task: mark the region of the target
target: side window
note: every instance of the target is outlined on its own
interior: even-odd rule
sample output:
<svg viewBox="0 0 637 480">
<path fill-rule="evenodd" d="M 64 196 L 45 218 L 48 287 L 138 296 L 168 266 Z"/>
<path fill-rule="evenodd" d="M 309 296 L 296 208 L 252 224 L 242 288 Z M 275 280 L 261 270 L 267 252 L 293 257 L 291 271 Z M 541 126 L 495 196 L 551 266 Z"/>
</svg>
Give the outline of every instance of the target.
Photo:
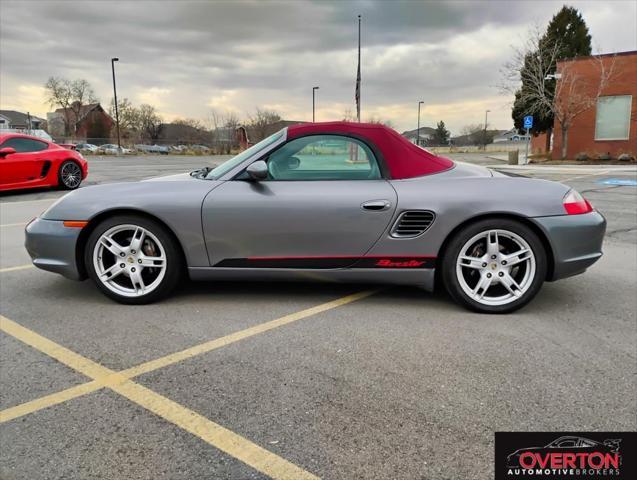
<svg viewBox="0 0 637 480">
<path fill-rule="evenodd" d="M 15 149 L 17 153 L 23 153 L 40 151 L 45 150 L 49 147 L 47 143 L 32 139 L 15 137 L 9 139 L 2 144 L 2 148 L 10 147 Z"/>
<path fill-rule="evenodd" d="M 269 155 L 267 161 L 270 180 L 355 180 L 378 179 L 382 178 L 377 161 L 369 147 L 364 143 L 352 138 L 335 135 L 314 135 L 300 138 L 290 141 Z"/>
<path fill-rule="evenodd" d="M 567 439 L 563 440 L 557 445 L 559 448 L 572 447 L 576 446 L 577 444 L 578 443 L 574 440 L 572 439 Z"/>
</svg>

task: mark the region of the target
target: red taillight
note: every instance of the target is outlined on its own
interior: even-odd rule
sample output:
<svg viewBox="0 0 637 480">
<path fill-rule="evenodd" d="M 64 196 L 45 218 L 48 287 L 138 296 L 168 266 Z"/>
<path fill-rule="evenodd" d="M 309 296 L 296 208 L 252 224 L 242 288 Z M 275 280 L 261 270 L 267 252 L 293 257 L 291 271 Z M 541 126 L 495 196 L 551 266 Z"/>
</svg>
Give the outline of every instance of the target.
<svg viewBox="0 0 637 480">
<path fill-rule="evenodd" d="M 575 190 L 570 190 L 564 198 L 563 201 L 563 205 L 566 212 L 569 215 L 585 214 L 593 211 L 592 205 L 585 199 Z"/>
</svg>

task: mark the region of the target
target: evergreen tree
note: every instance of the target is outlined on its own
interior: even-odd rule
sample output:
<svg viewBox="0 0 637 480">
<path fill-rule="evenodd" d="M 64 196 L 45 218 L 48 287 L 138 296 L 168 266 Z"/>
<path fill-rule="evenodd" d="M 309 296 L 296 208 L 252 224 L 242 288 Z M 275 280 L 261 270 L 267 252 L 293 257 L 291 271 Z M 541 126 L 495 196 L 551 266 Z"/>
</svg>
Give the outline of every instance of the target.
<svg viewBox="0 0 637 480">
<path fill-rule="evenodd" d="M 584 20 L 577 9 L 564 5 L 560 11 L 553 16 L 540 42 L 546 42 L 550 45 L 559 44 L 558 60 L 580 56 L 586 56 L 591 55 L 591 36 Z M 512 113 L 515 128 L 523 129 L 523 117 L 527 115 L 534 115 L 534 122 L 533 133 L 547 132 L 552 128 L 554 120 L 552 115 L 544 112 L 534 111 L 522 101 L 519 91 L 516 95 Z M 554 91 L 555 87 L 554 81 L 548 81 L 546 86 Z M 548 66 L 547 71 L 556 71 L 556 64 Z M 527 88 L 523 83 L 521 89 Z"/>
<path fill-rule="evenodd" d="M 449 141 L 450 133 L 446 128 L 444 122 L 441 120 L 437 125 L 433 138 L 433 143 L 436 145 L 448 145 Z"/>
</svg>

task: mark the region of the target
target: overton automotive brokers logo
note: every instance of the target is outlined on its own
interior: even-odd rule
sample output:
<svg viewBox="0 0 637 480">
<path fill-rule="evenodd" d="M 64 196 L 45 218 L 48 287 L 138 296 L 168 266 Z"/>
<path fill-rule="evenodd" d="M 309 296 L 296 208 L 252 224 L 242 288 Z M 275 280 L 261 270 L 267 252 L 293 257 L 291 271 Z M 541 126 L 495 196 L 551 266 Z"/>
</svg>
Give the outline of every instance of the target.
<svg viewBox="0 0 637 480">
<path fill-rule="evenodd" d="M 571 480 L 600 478 L 627 479 L 637 479 L 637 471 L 635 464 L 637 457 L 635 432 L 496 432 L 495 437 L 495 480 L 527 478 L 540 478 L 546 480 Z"/>
</svg>

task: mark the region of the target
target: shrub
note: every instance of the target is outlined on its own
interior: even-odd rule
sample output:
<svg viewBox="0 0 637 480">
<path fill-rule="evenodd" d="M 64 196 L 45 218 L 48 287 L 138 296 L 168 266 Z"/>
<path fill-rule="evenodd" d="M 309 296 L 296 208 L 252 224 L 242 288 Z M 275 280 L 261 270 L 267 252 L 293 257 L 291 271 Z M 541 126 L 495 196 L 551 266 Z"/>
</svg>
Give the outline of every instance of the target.
<svg viewBox="0 0 637 480">
<path fill-rule="evenodd" d="M 587 152 L 581 152 L 577 154 L 575 158 L 578 161 L 585 161 L 590 159 L 590 158 Z"/>
<path fill-rule="evenodd" d="M 621 161 L 635 161 L 635 157 L 633 154 L 629 153 L 623 153 L 618 156 L 618 160 Z"/>
<path fill-rule="evenodd" d="M 597 155 L 597 159 L 602 161 L 606 161 L 611 160 L 612 156 L 608 153 L 600 153 Z"/>
</svg>

